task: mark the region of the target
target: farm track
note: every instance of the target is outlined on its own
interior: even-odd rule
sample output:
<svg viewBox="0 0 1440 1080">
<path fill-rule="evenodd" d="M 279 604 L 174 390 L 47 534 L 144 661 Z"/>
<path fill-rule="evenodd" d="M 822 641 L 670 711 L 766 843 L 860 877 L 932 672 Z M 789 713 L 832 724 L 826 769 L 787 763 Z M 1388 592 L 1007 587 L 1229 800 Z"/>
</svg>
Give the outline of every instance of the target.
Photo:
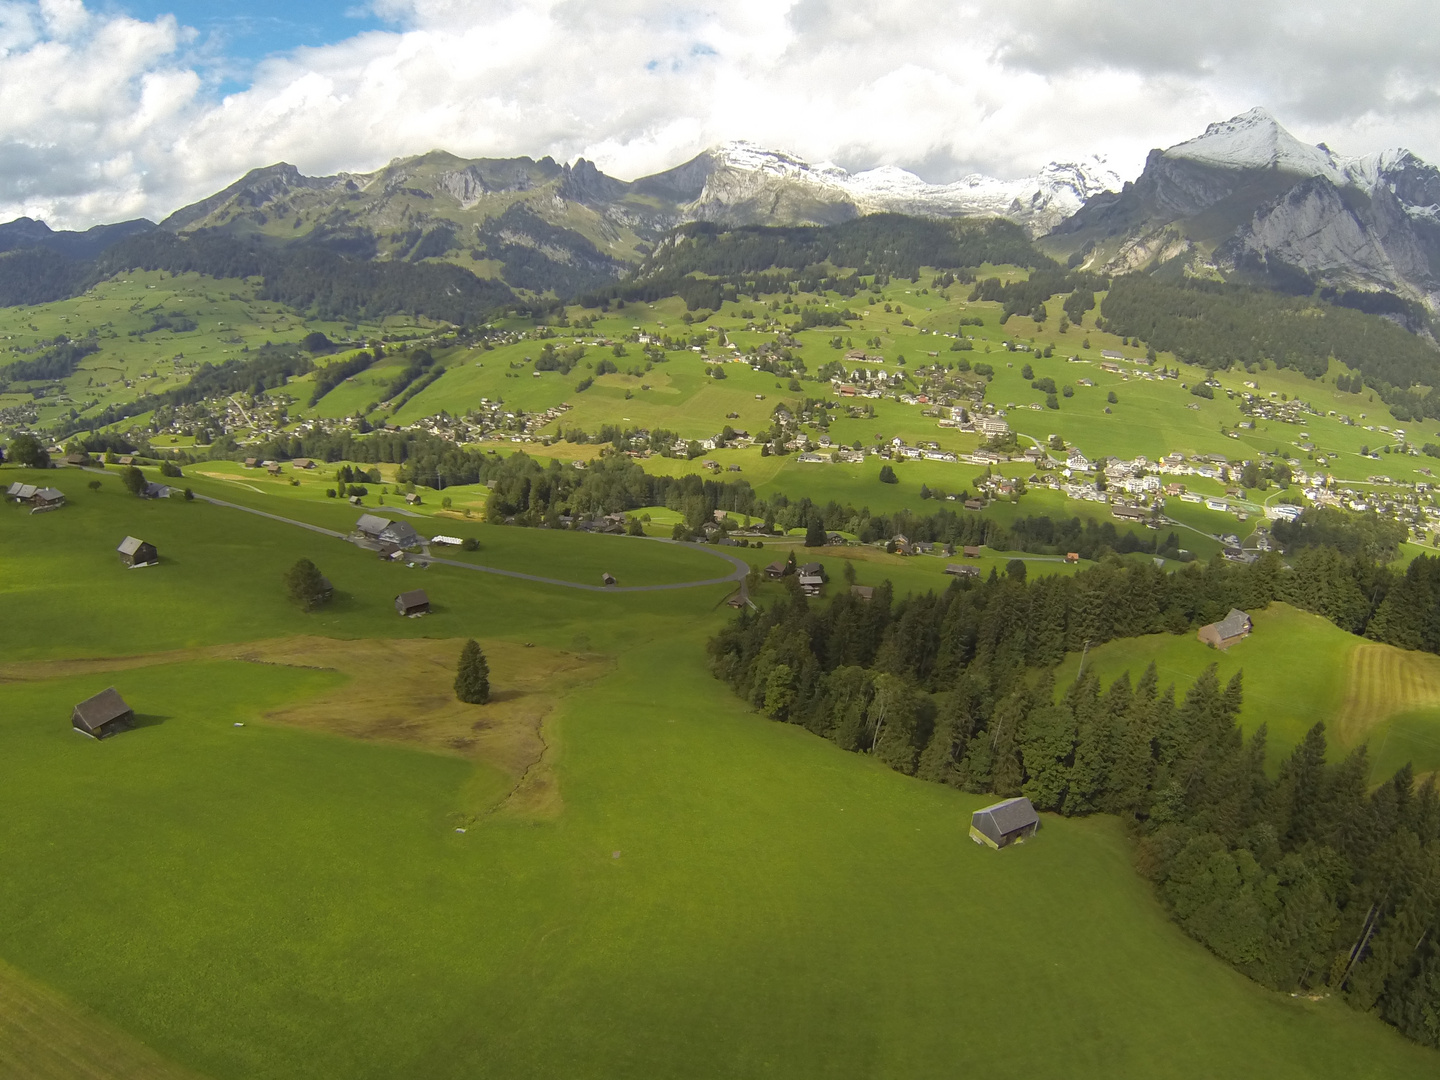
<svg viewBox="0 0 1440 1080">
<path fill-rule="evenodd" d="M 750 565 L 739 558 L 696 544 L 684 544 L 678 541 L 646 537 L 629 537 L 633 540 L 687 547 L 726 561 L 733 568 L 728 575 L 686 582 L 630 586 L 595 585 L 553 578 L 429 555 L 427 545 L 425 554 L 416 560 L 566 588 L 607 593 L 629 593 L 665 591 L 694 588 L 738 582 L 750 572 Z M 196 493 L 195 498 L 213 505 L 235 509 L 341 540 L 348 540 L 347 534 L 264 511 Z"/>
<path fill-rule="evenodd" d="M 9 1080 L 200 1080 L 200 1075 L 171 1063 L 129 1035 L 32 980 L 11 967 L 0 962 L 0 1075 Z"/>
</svg>

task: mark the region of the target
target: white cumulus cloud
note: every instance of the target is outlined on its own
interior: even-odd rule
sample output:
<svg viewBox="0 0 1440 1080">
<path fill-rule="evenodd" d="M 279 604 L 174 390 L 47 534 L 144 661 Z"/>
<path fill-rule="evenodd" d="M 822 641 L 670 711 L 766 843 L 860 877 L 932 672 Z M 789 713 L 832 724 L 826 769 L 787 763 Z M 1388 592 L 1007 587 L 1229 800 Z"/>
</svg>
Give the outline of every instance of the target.
<svg viewBox="0 0 1440 1080">
<path fill-rule="evenodd" d="M 587 156 L 614 175 L 628 178 L 671 166 L 716 142 L 745 139 L 856 169 L 895 163 L 942 182 L 976 169 L 1005 177 L 1030 173 L 1049 161 L 1106 152 L 1121 173 L 1135 174 L 1149 148 L 1189 138 L 1208 123 L 1258 104 L 1272 109 L 1297 135 L 1352 153 L 1397 144 L 1440 159 L 1440 77 L 1431 62 L 1440 40 L 1440 12 L 1415 0 L 1375 0 L 1364 6 L 1317 0 L 1302 8 L 1276 0 L 1197 0 L 1182 6 L 1131 0 L 733 0 L 722 5 L 680 0 L 375 0 L 369 7 L 389 28 L 272 56 L 246 74 L 246 89 L 221 97 L 215 87 L 235 69 L 170 16 L 146 22 L 80 0 L 0 1 L 0 218 L 26 213 L 69 228 L 141 214 L 155 218 L 224 186 L 251 168 L 286 159 L 310 174 L 375 168 L 391 157 L 441 148 L 466 156 Z"/>
</svg>

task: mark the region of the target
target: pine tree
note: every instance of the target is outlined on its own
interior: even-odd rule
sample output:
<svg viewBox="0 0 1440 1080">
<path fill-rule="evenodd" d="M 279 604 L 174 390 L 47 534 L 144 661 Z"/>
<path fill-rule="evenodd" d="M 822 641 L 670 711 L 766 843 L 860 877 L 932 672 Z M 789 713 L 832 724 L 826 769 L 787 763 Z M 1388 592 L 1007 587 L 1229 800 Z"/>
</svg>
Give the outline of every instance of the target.
<svg viewBox="0 0 1440 1080">
<path fill-rule="evenodd" d="M 464 643 L 454 685 L 457 698 L 465 703 L 482 704 L 489 700 L 490 692 L 488 665 L 479 645 L 473 638 Z"/>
<path fill-rule="evenodd" d="M 804 543 L 805 547 L 822 547 L 826 545 L 827 536 L 823 523 L 818 519 L 813 519 L 807 527 Z"/>
</svg>

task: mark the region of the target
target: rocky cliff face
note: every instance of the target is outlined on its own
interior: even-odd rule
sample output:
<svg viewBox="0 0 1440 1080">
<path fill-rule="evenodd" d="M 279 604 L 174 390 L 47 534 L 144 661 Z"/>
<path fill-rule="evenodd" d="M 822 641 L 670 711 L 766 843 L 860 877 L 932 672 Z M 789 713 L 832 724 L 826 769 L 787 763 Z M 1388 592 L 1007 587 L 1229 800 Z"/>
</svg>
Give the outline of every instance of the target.
<svg viewBox="0 0 1440 1080">
<path fill-rule="evenodd" d="M 1121 179 L 1098 158 L 1079 163 L 1050 163 L 1035 176 L 1009 181 L 973 174 L 951 184 L 934 185 L 905 170 L 890 165 L 854 174 L 830 163 L 810 164 L 794 156 L 743 143 L 733 143 L 708 150 L 680 167 L 636 181 L 635 190 L 672 198 L 682 219 L 721 221 L 732 224 L 831 224 L 868 213 L 891 212 L 934 217 L 996 216 L 1016 221 L 1037 236 L 1050 230 L 1098 193 L 1120 187 Z"/>
<path fill-rule="evenodd" d="M 1085 265 L 1116 272 L 1152 267 L 1174 258 L 1185 259 L 1189 270 L 1230 274 L 1255 265 L 1301 270 L 1320 283 L 1341 287 L 1391 291 L 1440 310 L 1440 171 L 1402 149 L 1346 159 L 1323 145 L 1308 146 L 1293 137 L 1269 114 L 1258 109 L 1209 127 L 1203 135 L 1167 149 L 1151 151 L 1142 175 L 1116 195 L 1097 196 L 1048 235 L 1045 245 L 1059 253 L 1084 252 Z"/>
</svg>

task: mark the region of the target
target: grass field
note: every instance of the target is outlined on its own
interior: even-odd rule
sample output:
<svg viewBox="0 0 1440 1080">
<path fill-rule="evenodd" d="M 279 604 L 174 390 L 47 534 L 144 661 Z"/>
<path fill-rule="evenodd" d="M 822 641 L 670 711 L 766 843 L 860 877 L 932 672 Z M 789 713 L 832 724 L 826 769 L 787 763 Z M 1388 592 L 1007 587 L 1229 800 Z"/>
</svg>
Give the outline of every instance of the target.
<svg viewBox="0 0 1440 1080">
<path fill-rule="evenodd" d="M 320 562 L 344 593 L 331 610 L 304 616 L 279 597 L 278 572 L 321 539 L 288 525 L 201 504 L 140 504 L 109 489 L 50 514 L 0 516 L 6 618 L 0 629 L 0 957 L 17 971 L 0 992 L 61 995 L 47 1040 L 83 1064 L 119 1029 L 110 1073 L 59 1064 L 49 1076 L 123 1076 L 127 1060 L 160 1062 L 139 1075 L 302 1078 L 601 1076 L 1116 1076 L 1418 1077 L 1433 1074 L 1435 1056 L 1338 1004 L 1269 994 L 1225 967 L 1168 921 L 1131 865 L 1130 843 L 1112 819 L 1049 820 L 1036 843 L 997 855 L 967 840 L 968 813 L 987 800 L 905 778 L 796 729 L 758 719 L 704 672 L 703 642 L 726 617 L 725 588 L 609 595 L 554 589 L 439 566 L 423 573 L 441 608 L 425 620 L 399 620 L 387 606 L 395 581 L 413 576 L 331 540 Z M 97 744 L 68 730 L 71 704 L 113 682 L 140 713 L 137 730 Z M 444 691 L 459 638 L 485 638 L 498 700 L 469 717 Z M 136 523 L 176 553 L 153 571 L 120 571 L 109 538 Z M 946 582 L 928 559 L 858 561 L 861 581 Z M 1318 649 L 1330 646 L 1303 615 L 1261 612 L 1251 647 L 1288 625 Z M 572 541 L 548 557 L 565 562 L 611 538 L 507 530 L 523 542 Z M 325 522 L 349 509 L 251 494 L 256 501 Z M 1034 1018 L 1016 1039 L 1011 999 L 1018 994 Z M 1137 665 L 1146 643 L 1127 657 L 1092 650 L 1092 662 Z M 734 550 L 768 562 L 781 546 Z"/>
<path fill-rule="evenodd" d="M 1215 663 L 1223 680 L 1243 670 L 1245 702 L 1238 721 L 1249 732 L 1263 722 L 1268 728 L 1270 764 L 1277 764 L 1316 722 L 1325 722 L 1333 756 L 1366 744 L 1373 762 L 1372 781 L 1380 782 L 1409 760 L 1420 774 L 1440 769 L 1440 658 L 1365 641 L 1338 629 L 1323 618 L 1278 603 L 1252 614 L 1254 633 L 1222 653 L 1198 641 L 1193 634 L 1152 636 L 1112 642 L 1089 650 L 1085 665 L 1106 683 L 1128 669 L 1135 679 L 1152 660 L 1157 665 L 1162 685 L 1174 681 L 1179 694 L 1208 664 Z M 1081 657 L 1072 654 L 1059 670 L 1058 683 L 1074 680 Z"/>
</svg>

